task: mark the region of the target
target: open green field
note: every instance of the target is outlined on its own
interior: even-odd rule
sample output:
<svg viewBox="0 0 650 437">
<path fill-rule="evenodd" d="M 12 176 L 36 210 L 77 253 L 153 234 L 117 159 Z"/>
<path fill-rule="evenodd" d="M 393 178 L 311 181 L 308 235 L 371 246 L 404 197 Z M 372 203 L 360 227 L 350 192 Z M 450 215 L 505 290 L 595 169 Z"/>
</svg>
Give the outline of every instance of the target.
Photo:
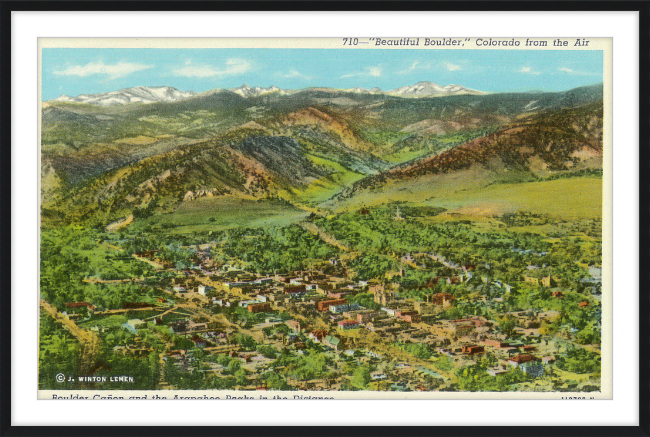
<svg viewBox="0 0 650 437">
<path fill-rule="evenodd" d="M 510 184 L 498 184 L 479 189 L 473 189 L 451 193 L 440 193 L 439 197 L 426 203 L 435 206 L 440 206 L 450 209 L 468 208 L 476 207 L 479 213 L 481 208 L 492 208 L 506 212 L 524 211 L 567 219 L 596 218 L 602 216 L 602 178 L 584 177 L 582 178 L 560 179 L 556 180 Z"/>
<path fill-rule="evenodd" d="M 429 152 L 428 150 L 399 150 L 401 151 L 381 156 L 382 159 L 393 164 L 397 164 L 428 156 Z"/>
<path fill-rule="evenodd" d="M 421 179 L 417 181 L 389 183 L 376 190 L 369 190 L 331 206 L 337 211 L 349 211 L 364 207 L 376 206 L 394 201 L 404 201 L 414 205 L 442 207 L 452 213 L 470 216 L 492 216 L 510 212 L 524 211 L 568 220 L 590 218 L 598 218 L 602 216 L 602 177 L 579 177 L 541 181 L 487 185 L 485 180 L 471 178 L 472 174 L 467 172 L 463 178 L 443 176 L 434 180 Z"/>
<path fill-rule="evenodd" d="M 196 232 L 212 231 L 238 227 L 286 226 L 301 220 L 309 213 L 284 202 L 272 200 L 256 201 L 233 197 L 206 197 L 183 203 L 174 213 L 153 216 L 145 220 L 144 225 L 160 226 L 170 234 L 186 234 Z"/>
<path fill-rule="evenodd" d="M 291 193 L 299 198 L 301 202 L 309 202 L 316 203 L 325 201 L 345 187 L 363 178 L 363 174 L 352 171 L 336 162 L 328 159 L 312 155 L 306 155 L 314 164 L 323 167 L 327 167 L 335 172 L 328 176 L 315 180 L 302 190 L 295 190 Z"/>
</svg>

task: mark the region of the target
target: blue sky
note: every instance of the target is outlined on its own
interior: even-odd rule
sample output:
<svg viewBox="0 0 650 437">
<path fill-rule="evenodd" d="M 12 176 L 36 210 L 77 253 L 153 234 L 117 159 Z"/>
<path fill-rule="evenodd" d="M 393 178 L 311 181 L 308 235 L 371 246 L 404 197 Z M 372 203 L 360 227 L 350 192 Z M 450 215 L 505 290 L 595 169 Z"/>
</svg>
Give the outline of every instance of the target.
<svg viewBox="0 0 650 437">
<path fill-rule="evenodd" d="M 362 87 L 388 90 L 422 81 L 430 81 L 442 85 L 455 84 L 487 92 L 536 90 L 557 91 L 602 82 L 603 68 L 602 51 L 508 50 L 379 50 L 310 49 L 71 49 L 46 48 L 42 55 L 42 99 L 49 100 L 64 94 L 73 96 L 111 91 L 137 86 L 172 86 L 181 90 L 200 92 L 217 88 L 232 88 L 244 84 L 267 87 L 273 84 L 282 88 L 295 89 L 317 86 L 340 88 Z"/>
</svg>

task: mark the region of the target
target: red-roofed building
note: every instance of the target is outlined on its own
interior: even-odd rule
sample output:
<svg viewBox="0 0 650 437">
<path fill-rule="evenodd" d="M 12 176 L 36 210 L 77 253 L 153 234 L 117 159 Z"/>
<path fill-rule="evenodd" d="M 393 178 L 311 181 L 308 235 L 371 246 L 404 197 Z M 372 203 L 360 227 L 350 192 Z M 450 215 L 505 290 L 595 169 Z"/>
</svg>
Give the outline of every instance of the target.
<svg viewBox="0 0 650 437">
<path fill-rule="evenodd" d="M 509 358 L 508 363 L 514 367 L 516 367 L 522 364 L 530 362 L 539 361 L 535 357 L 530 354 L 522 354 Z"/>
<path fill-rule="evenodd" d="M 484 341 L 485 345 L 500 348 L 504 348 L 509 347 L 509 343 L 499 340 L 491 339 L 487 339 L 485 340 Z"/>
<path fill-rule="evenodd" d="M 72 303 L 67 303 L 64 305 L 68 308 L 74 309 L 81 308 L 86 308 L 91 311 L 93 311 L 97 308 L 95 306 L 89 303 L 85 302 L 70 302 Z"/>
<path fill-rule="evenodd" d="M 358 323 L 366 323 L 371 321 L 376 318 L 378 314 L 377 312 L 372 311 L 370 312 L 359 313 L 356 315 Z"/>
<path fill-rule="evenodd" d="M 361 325 L 355 320 L 343 320 L 338 322 L 338 327 L 345 330 L 350 329 L 355 329 L 359 327 Z"/>
<path fill-rule="evenodd" d="M 339 305 L 347 303 L 346 299 L 336 299 L 334 300 L 329 300 L 317 302 L 319 303 L 317 305 L 318 311 L 324 312 L 322 311 L 328 311 L 330 306 L 335 305 Z"/>
<path fill-rule="evenodd" d="M 446 305 L 450 305 L 456 299 L 449 293 L 437 293 L 433 295 L 432 295 L 430 299 L 432 304 L 445 306 Z"/>
<path fill-rule="evenodd" d="M 328 332 L 324 330 L 317 330 L 313 331 L 308 334 L 308 338 L 312 339 L 314 342 L 319 343 L 328 335 Z"/>
<path fill-rule="evenodd" d="M 421 322 L 422 318 L 421 317 L 418 313 L 417 311 L 397 311 L 396 310 L 395 315 L 399 320 L 405 321 L 411 323 L 417 323 Z"/>
<path fill-rule="evenodd" d="M 454 330 L 455 332 L 458 336 L 462 336 L 467 335 L 474 331 L 475 327 L 473 324 L 460 324 L 456 325 Z"/>
<path fill-rule="evenodd" d="M 462 353 L 465 353 L 471 355 L 475 354 L 482 353 L 484 352 L 484 348 L 483 346 L 473 345 L 462 346 Z"/>
<path fill-rule="evenodd" d="M 197 347 L 202 348 L 206 346 L 206 340 L 199 336 L 193 336 L 191 339 L 191 340 L 195 345 Z"/>
<path fill-rule="evenodd" d="M 266 303 L 259 303 L 249 304 L 247 307 L 248 311 L 252 312 L 253 313 L 266 312 L 270 312 L 272 311 L 271 306 L 270 304 L 265 302 Z"/>
<path fill-rule="evenodd" d="M 350 295 L 354 293 L 350 290 L 346 291 L 333 291 L 329 290 L 331 291 L 327 291 L 327 297 L 333 298 L 336 299 L 341 299 L 348 295 Z"/>
<path fill-rule="evenodd" d="M 303 285 L 294 285 L 286 286 L 284 289 L 284 293 L 289 295 L 292 297 L 297 297 L 306 294 L 307 290 L 306 291 L 306 287 L 303 283 Z"/>
</svg>

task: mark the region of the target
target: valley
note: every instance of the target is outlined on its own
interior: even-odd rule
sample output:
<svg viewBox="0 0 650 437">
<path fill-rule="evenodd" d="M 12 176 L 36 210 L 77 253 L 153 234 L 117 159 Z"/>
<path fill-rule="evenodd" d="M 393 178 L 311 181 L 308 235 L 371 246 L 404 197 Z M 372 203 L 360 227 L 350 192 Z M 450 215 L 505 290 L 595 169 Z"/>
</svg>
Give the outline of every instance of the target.
<svg viewBox="0 0 650 437">
<path fill-rule="evenodd" d="M 39 388 L 57 387 L 54 374 L 134 374 L 137 383 L 119 385 L 125 389 L 169 389 L 449 391 L 599 391 L 602 294 L 603 145 L 603 84 L 556 92 L 486 93 L 462 87 L 423 82 L 394 90 L 314 88 L 298 90 L 246 86 L 195 93 L 168 87 L 140 87 L 103 94 L 61 98 L 42 103 L 41 286 L 42 305 Z M 83 341 L 92 337 L 92 355 Z M 97 382 L 85 388 L 110 388 Z"/>
</svg>

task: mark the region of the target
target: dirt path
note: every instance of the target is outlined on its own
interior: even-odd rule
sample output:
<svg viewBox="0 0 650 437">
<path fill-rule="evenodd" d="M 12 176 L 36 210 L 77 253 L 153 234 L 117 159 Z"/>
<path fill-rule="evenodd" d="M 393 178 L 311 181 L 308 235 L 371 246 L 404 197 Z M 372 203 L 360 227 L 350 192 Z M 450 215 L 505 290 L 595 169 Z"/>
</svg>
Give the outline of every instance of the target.
<svg viewBox="0 0 650 437">
<path fill-rule="evenodd" d="M 160 314 L 149 317 L 144 319 L 145 320 L 160 318 L 168 314 L 175 312 L 177 312 L 178 308 L 178 306 L 177 306 L 167 310 Z"/>
<path fill-rule="evenodd" d="M 303 222 L 299 224 L 303 227 L 303 228 L 322 239 L 325 242 L 340 249 L 345 252 L 349 252 L 352 250 L 342 242 L 338 240 L 333 236 L 325 232 L 312 223 Z"/>
<path fill-rule="evenodd" d="M 132 214 L 128 215 L 130 216 L 125 217 L 125 218 L 112 223 L 107 226 L 106 227 L 106 231 L 111 232 L 117 231 L 127 226 L 133 222 L 134 218 Z"/>
<path fill-rule="evenodd" d="M 95 333 L 83 329 L 78 326 L 71 320 L 62 314 L 53 306 L 47 302 L 41 299 L 40 304 L 44 311 L 58 322 L 62 324 L 80 343 L 82 347 L 81 367 L 80 372 L 86 375 L 95 364 L 95 360 L 99 350 L 99 338 Z"/>
<path fill-rule="evenodd" d="M 135 308 L 128 308 L 108 310 L 94 313 L 97 316 L 102 316 L 117 315 L 128 312 L 149 311 L 160 311 L 164 309 L 156 305 L 151 307 Z"/>
<path fill-rule="evenodd" d="M 241 331 L 245 331 L 239 326 L 227 320 L 227 318 L 222 314 L 212 314 L 193 303 L 187 303 L 183 304 L 178 304 L 178 307 L 184 309 L 188 310 L 194 314 L 203 317 L 212 322 L 216 322 L 221 324 L 227 327 L 234 328 Z"/>
<path fill-rule="evenodd" d="M 164 269 L 163 265 L 155 261 L 145 257 L 139 256 L 135 254 L 131 255 L 137 260 L 143 262 L 144 262 L 150 265 L 156 269 L 161 270 L 159 269 Z"/>
<path fill-rule="evenodd" d="M 131 278 L 111 280 L 104 280 L 97 278 L 84 278 L 82 282 L 93 284 L 114 284 L 127 283 L 131 283 L 136 282 L 134 283 L 145 282 L 143 281 L 150 278 Z"/>
</svg>

